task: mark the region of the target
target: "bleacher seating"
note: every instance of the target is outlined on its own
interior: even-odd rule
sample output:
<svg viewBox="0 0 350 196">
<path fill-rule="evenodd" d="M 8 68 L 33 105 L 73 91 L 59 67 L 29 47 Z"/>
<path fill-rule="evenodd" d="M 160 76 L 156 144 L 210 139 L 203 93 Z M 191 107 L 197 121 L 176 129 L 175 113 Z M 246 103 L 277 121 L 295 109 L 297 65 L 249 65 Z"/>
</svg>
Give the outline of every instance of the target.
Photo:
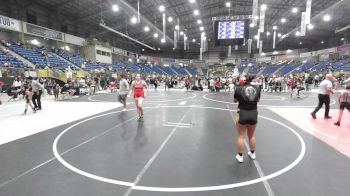
<svg viewBox="0 0 350 196">
<path fill-rule="evenodd" d="M 186 68 L 191 75 L 194 76 L 198 75 L 197 68 L 193 68 L 187 67 L 189 68 Z"/>
<path fill-rule="evenodd" d="M 292 71 L 298 67 L 297 65 L 287 65 L 283 67 L 277 74 L 278 75 L 284 75 L 291 72 Z"/>
<path fill-rule="evenodd" d="M 8 63 L 9 68 L 10 67 L 17 68 L 24 68 L 28 66 L 25 64 L 20 60 L 8 53 L 3 53 L 5 52 L 0 51 L 0 66 L 5 65 L 3 64 Z"/>
<path fill-rule="evenodd" d="M 40 50 L 32 49 L 26 49 L 21 46 L 20 46 L 16 44 L 12 44 L 9 48 L 13 51 L 15 52 L 24 58 L 31 62 L 39 68 L 43 68 L 47 65 L 46 64 L 44 61 L 44 59 L 40 52 L 41 52 Z"/>
<path fill-rule="evenodd" d="M 274 65 L 270 65 L 266 66 L 264 70 L 263 70 L 261 74 L 264 75 L 270 75 L 274 73 L 276 70 L 277 72 L 277 68 L 278 69 L 281 67 Z"/>
</svg>

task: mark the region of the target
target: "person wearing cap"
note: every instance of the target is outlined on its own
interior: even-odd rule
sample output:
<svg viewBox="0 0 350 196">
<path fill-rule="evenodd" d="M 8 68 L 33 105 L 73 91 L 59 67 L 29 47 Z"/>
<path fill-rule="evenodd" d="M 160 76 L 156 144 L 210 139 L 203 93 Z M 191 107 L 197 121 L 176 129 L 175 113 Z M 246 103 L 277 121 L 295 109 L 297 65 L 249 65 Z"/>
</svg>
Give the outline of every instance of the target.
<svg viewBox="0 0 350 196">
<path fill-rule="evenodd" d="M 259 87 L 251 84 L 255 76 L 249 76 L 240 78 L 240 85 L 236 88 L 234 96 L 234 102 L 238 104 L 238 110 L 236 116 L 236 124 L 238 133 L 237 144 L 237 148 L 238 154 L 236 155 L 236 159 L 239 163 L 243 163 L 243 155 L 244 145 L 246 134 L 249 138 L 249 142 L 250 150 L 247 155 L 253 160 L 256 158 L 255 151 L 256 146 L 255 131 L 258 121 L 258 116 L 257 105 L 260 99 L 261 91 Z"/>
<path fill-rule="evenodd" d="M 325 113 L 324 117 L 325 119 L 329 119 L 333 118 L 329 116 L 330 106 L 330 95 L 334 93 L 332 87 L 333 89 L 333 85 L 332 82 L 333 78 L 332 74 L 327 74 L 326 77 L 326 79 L 322 81 L 319 85 L 319 90 L 318 99 L 319 101 L 317 106 L 313 112 L 311 114 L 312 118 L 315 119 L 316 119 L 316 114 L 322 107 L 324 103 L 325 106 Z"/>
</svg>

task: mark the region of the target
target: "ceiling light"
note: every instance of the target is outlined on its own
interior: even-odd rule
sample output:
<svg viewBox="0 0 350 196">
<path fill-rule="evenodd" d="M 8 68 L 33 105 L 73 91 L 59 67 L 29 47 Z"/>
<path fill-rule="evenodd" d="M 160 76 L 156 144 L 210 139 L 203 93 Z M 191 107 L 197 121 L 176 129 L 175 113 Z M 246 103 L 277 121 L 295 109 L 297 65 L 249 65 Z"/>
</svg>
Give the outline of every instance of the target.
<svg viewBox="0 0 350 196">
<path fill-rule="evenodd" d="M 137 19 L 136 16 L 134 16 L 131 18 L 131 22 L 132 24 L 136 24 L 137 23 Z"/>
<path fill-rule="evenodd" d="M 277 26 L 273 26 L 273 30 L 277 30 Z"/>
<path fill-rule="evenodd" d="M 159 6 L 159 11 L 162 12 L 166 11 L 165 10 L 165 7 L 162 5 Z"/>
<path fill-rule="evenodd" d="M 192 42 L 195 43 L 196 41 L 196 39 L 192 39 Z"/>
<path fill-rule="evenodd" d="M 201 36 L 205 36 L 206 34 L 207 33 L 203 32 L 202 31 Z"/>
<path fill-rule="evenodd" d="M 302 45 L 304 43 L 300 42 L 299 41 L 299 45 Z"/>
<path fill-rule="evenodd" d="M 173 19 L 170 15 L 168 18 L 168 22 L 170 23 L 174 20 Z"/>
<path fill-rule="evenodd" d="M 145 32 L 149 32 L 150 30 L 151 29 L 147 26 L 145 26 L 144 29 Z"/>
<path fill-rule="evenodd" d="M 187 37 L 185 35 L 184 40 L 187 40 Z"/>
<path fill-rule="evenodd" d="M 298 8 L 296 7 L 295 6 L 292 10 L 292 13 L 297 13 L 298 12 Z"/>
<path fill-rule="evenodd" d="M 321 44 L 324 44 L 326 42 L 322 41 L 321 40 Z"/>
<path fill-rule="evenodd" d="M 269 36 L 270 34 L 270 32 L 266 32 L 266 35 Z"/>
<path fill-rule="evenodd" d="M 204 27 L 202 25 L 200 28 L 200 31 L 204 31 Z"/>
<path fill-rule="evenodd" d="M 177 24 L 175 27 L 175 30 L 179 30 L 179 26 Z"/>
<path fill-rule="evenodd" d="M 278 54 L 278 51 L 274 51 L 273 54 Z"/>
<path fill-rule="evenodd" d="M 300 36 L 300 32 L 298 31 L 297 30 L 295 34 L 297 37 Z"/>
<path fill-rule="evenodd" d="M 197 24 L 202 24 L 202 20 L 198 19 L 197 22 Z"/>
<path fill-rule="evenodd" d="M 158 33 L 154 33 L 154 38 L 158 38 L 159 36 L 159 34 Z"/>
<path fill-rule="evenodd" d="M 310 24 L 306 27 L 310 30 L 311 30 L 315 27 L 311 24 Z"/>
<path fill-rule="evenodd" d="M 266 53 L 263 53 L 262 51 L 261 56 L 266 56 Z"/>
<path fill-rule="evenodd" d="M 184 32 L 182 31 L 181 30 L 180 35 L 184 35 Z"/>
<path fill-rule="evenodd" d="M 158 51 L 160 51 L 160 48 L 158 48 Z"/>
<path fill-rule="evenodd" d="M 257 40 L 258 39 L 258 35 L 255 35 L 254 38 L 255 39 Z"/>
<path fill-rule="evenodd" d="M 199 15 L 199 10 L 197 9 L 196 10 L 195 9 L 193 13 L 195 14 L 193 15 Z"/>
<path fill-rule="evenodd" d="M 256 15 L 255 18 L 257 20 L 259 20 L 259 16 Z"/>
<path fill-rule="evenodd" d="M 341 41 L 344 41 L 345 39 L 346 38 L 341 38 Z"/>
<path fill-rule="evenodd" d="M 252 23 L 250 23 L 250 27 L 252 28 L 256 26 Z"/>
<path fill-rule="evenodd" d="M 207 38 L 208 37 L 203 37 L 203 40 L 206 40 Z"/>
<path fill-rule="evenodd" d="M 161 40 L 161 43 L 165 43 L 165 39 L 163 37 Z"/>
<path fill-rule="evenodd" d="M 119 10 L 119 6 L 115 4 L 115 5 L 112 6 L 112 10 L 115 12 L 118 12 Z"/>
<path fill-rule="evenodd" d="M 189 0 L 190 3 L 195 3 L 197 1 L 195 0 Z"/>
<path fill-rule="evenodd" d="M 285 52 L 287 53 L 291 53 L 293 51 L 289 49 Z"/>
<path fill-rule="evenodd" d="M 286 19 L 285 18 L 281 18 L 281 23 L 285 23 L 286 21 Z"/>
<path fill-rule="evenodd" d="M 145 49 L 142 49 L 142 51 L 145 51 Z"/>
<path fill-rule="evenodd" d="M 280 33 L 278 33 L 278 37 L 282 37 L 282 34 Z"/>
<path fill-rule="evenodd" d="M 267 5 L 266 4 L 262 4 L 261 6 L 261 10 L 266 10 L 267 9 Z"/>
<path fill-rule="evenodd" d="M 330 15 L 327 14 L 323 16 L 323 20 L 326 21 L 326 22 L 331 20 L 331 19 Z"/>
<path fill-rule="evenodd" d="M 231 3 L 230 2 L 226 2 L 225 5 L 225 6 L 229 8 L 230 6 L 231 8 Z"/>
</svg>

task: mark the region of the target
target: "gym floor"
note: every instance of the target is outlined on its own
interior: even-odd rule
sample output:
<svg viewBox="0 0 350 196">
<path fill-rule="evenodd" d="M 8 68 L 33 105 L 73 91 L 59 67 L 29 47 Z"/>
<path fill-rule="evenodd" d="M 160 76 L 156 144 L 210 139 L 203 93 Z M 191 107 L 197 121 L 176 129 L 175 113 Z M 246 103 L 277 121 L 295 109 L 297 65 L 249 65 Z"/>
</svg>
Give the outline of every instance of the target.
<svg viewBox="0 0 350 196">
<path fill-rule="evenodd" d="M 68 101 L 54 102 L 62 108 L 85 104 L 80 110 L 67 110 L 67 113 L 50 111 L 48 106 L 42 112 L 41 123 L 45 123 L 45 118 L 62 118 L 70 113 L 87 113 L 83 118 L 69 121 L 58 126 L 0 144 L 0 196 L 51 196 L 55 195 L 94 196 L 156 196 L 160 195 L 179 196 L 230 196 L 234 195 L 245 196 L 266 196 L 324 195 L 343 196 L 349 194 L 350 174 L 350 123 L 348 114 L 344 114 L 342 127 L 334 127 L 334 120 L 323 120 L 323 109 L 318 114 L 318 120 L 311 119 L 310 113 L 317 103 L 317 94 L 304 95 L 300 98 L 292 97 L 286 93 L 264 93 L 259 107 L 259 123 L 256 131 L 257 141 L 257 160 L 251 161 L 245 153 L 243 163 L 239 164 L 235 161 L 236 145 L 235 110 L 237 106 L 232 103 L 232 93 L 184 92 L 159 90 L 149 92 L 144 104 L 145 117 L 144 122 L 138 122 L 133 100 L 129 97 L 128 111 L 122 112 L 120 107 L 115 107 L 117 93 L 101 94 Z M 331 115 L 337 117 L 337 104 L 333 96 Z M 25 132 L 27 125 L 21 123 L 22 116 L 15 116 L 19 126 Z M 92 107 L 100 107 L 106 106 L 105 110 L 91 114 Z M 12 117 L 8 117 L 0 122 L 0 127 L 5 127 L 5 123 Z M 25 119 L 34 119 L 37 114 L 28 114 Z"/>
</svg>

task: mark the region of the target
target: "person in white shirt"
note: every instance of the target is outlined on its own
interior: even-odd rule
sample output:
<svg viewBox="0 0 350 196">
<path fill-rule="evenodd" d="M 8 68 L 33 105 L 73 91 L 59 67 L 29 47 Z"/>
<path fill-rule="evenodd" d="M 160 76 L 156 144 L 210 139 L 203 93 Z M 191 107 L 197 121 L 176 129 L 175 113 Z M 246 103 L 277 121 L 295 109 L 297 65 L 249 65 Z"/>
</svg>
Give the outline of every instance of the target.
<svg viewBox="0 0 350 196">
<path fill-rule="evenodd" d="M 333 86 L 332 82 L 333 78 L 332 74 L 327 74 L 326 77 L 326 79 L 321 82 L 319 86 L 319 91 L 318 98 L 319 102 L 318 105 L 315 109 L 311 114 L 311 115 L 315 120 L 316 118 L 316 114 L 322 107 L 324 103 L 325 105 L 325 114 L 324 118 L 327 119 L 333 118 L 329 116 L 330 104 L 330 95 L 334 93 L 333 90 Z"/>
</svg>

